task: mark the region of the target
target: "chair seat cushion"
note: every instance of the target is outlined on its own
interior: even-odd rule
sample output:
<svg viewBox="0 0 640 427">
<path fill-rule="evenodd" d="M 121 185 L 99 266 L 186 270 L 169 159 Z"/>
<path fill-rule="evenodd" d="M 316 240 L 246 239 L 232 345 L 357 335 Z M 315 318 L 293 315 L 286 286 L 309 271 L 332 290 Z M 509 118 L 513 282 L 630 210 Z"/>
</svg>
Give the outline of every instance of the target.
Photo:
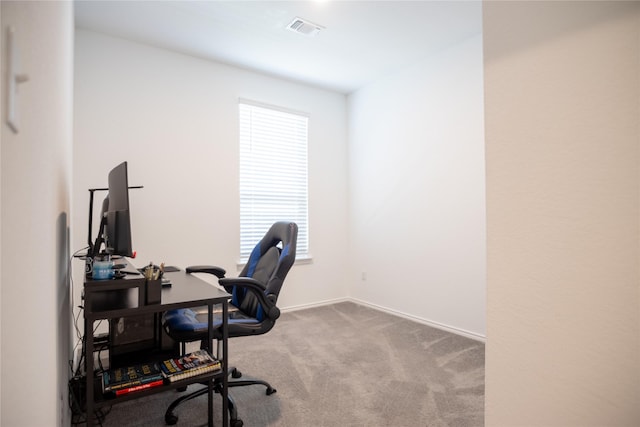
<svg viewBox="0 0 640 427">
<path fill-rule="evenodd" d="M 207 310 L 194 310 L 186 308 L 167 311 L 164 315 L 163 320 L 163 324 L 170 336 L 179 336 L 183 339 L 187 338 L 195 340 L 205 338 L 208 331 L 207 320 Z M 232 325 L 250 325 L 259 323 L 256 319 L 245 316 L 242 312 L 229 310 L 228 324 L 230 329 L 235 329 Z M 214 338 L 221 335 L 220 329 L 222 325 L 221 313 L 214 312 L 213 324 Z"/>
<path fill-rule="evenodd" d="M 177 309 L 175 310 L 167 311 L 164 316 L 164 320 L 163 322 L 165 326 L 169 331 L 199 333 L 207 332 L 208 328 L 206 320 L 204 321 L 199 320 L 196 312 L 190 309 Z M 221 319 L 214 319 L 213 327 L 218 328 L 221 324 Z M 216 320 L 218 320 L 218 324 L 216 324 Z"/>
</svg>

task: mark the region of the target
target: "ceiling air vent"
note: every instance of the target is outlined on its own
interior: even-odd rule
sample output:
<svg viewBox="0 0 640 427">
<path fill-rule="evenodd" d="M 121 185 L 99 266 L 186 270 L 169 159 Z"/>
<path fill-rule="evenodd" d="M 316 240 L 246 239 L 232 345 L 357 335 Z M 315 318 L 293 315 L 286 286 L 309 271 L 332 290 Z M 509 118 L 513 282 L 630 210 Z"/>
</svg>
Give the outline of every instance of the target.
<svg viewBox="0 0 640 427">
<path fill-rule="evenodd" d="M 316 36 L 324 27 L 298 17 L 296 17 L 287 27 L 287 29 L 300 34 L 310 37 Z"/>
</svg>

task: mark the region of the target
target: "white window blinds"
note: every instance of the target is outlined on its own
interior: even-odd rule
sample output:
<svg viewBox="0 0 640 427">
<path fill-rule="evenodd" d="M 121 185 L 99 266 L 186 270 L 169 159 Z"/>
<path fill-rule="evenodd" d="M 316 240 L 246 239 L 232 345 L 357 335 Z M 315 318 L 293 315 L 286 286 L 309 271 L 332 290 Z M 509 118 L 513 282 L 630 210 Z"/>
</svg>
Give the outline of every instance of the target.
<svg viewBox="0 0 640 427">
<path fill-rule="evenodd" d="M 298 225 L 297 258 L 308 257 L 308 206 L 307 161 L 308 115 L 294 113 L 241 101 L 239 105 L 240 131 L 240 259 L 246 261 L 257 242 L 261 239 L 272 224 L 278 221 L 293 221 Z"/>
</svg>

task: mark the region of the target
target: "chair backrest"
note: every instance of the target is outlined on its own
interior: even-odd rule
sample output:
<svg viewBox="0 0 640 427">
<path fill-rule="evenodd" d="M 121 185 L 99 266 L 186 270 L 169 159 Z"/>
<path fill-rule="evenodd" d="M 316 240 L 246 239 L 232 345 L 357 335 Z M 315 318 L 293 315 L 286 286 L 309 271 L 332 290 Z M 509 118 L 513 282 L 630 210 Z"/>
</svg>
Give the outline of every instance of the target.
<svg viewBox="0 0 640 427">
<path fill-rule="evenodd" d="M 247 262 L 240 274 L 241 277 L 250 277 L 258 281 L 265 286 L 265 296 L 275 304 L 285 278 L 295 260 L 298 226 L 292 222 L 276 222 L 256 245 L 251 253 Z M 232 295 L 232 304 L 240 309 L 243 313 L 260 321 L 262 320 L 264 314 L 262 308 L 257 299 L 252 293 L 235 286 L 230 291 Z"/>
</svg>

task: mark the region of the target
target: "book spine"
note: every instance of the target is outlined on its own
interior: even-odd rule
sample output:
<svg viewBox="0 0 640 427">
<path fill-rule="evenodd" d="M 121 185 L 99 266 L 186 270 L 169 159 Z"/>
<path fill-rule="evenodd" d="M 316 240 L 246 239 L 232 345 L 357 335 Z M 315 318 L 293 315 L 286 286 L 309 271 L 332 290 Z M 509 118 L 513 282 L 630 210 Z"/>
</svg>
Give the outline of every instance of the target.
<svg viewBox="0 0 640 427">
<path fill-rule="evenodd" d="M 170 359 L 165 361 L 164 361 L 161 366 L 161 370 L 163 374 L 165 377 L 169 377 L 179 372 L 181 372 L 180 371 L 174 359 Z"/>
<path fill-rule="evenodd" d="M 130 387 L 116 390 L 115 393 L 116 396 L 119 396 L 139 391 L 144 390 L 163 385 L 165 381 L 161 380 L 157 380 L 150 382 Z"/>
<path fill-rule="evenodd" d="M 216 371 L 221 369 L 221 365 L 219 361 L 211 364 L 188 370 L 170 376 L 168 381 L 173 382 L 178 381 L 195 376 L 207 373 Z"/>
<path fill-rule="evenodd" d="M 104 392 L 116 391 L 124 388 L 128 388 L 153 382 L 164 379 L 162 378 L 164 377 L 160 374 L 154 376 L 141 378 L 134 380 L 128 381 L 123 383 L 113 384 L 104 387 Z"/>
</svg>

